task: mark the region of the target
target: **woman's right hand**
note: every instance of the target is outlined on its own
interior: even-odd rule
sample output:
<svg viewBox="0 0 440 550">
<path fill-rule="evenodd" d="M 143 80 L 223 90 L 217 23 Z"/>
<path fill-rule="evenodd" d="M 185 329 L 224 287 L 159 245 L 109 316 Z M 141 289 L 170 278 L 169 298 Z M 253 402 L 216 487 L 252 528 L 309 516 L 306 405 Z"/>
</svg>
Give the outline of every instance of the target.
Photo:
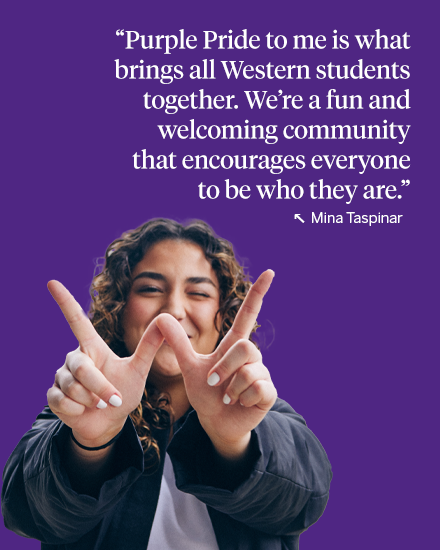
<svg viewBox="0 0 440 550">
<path fill-rule="evenodd" d="M 154 357 L 163 341 L 163 337 L 153 320 L 145 332 L 134 354 L 128 358 L 120 358 L 114 354 L 98 334 L 78 303 L 64 286 L 56 281 L 51 281 L 47 284 L 49 290 L 61 309 L 79 343 L 79 348 L 67 355 L 65 364 L 57 371 L 54 383 L 47 393 L 49 407 L 65 424 L 72 428 L 73 433 L 78 442 L 88 447 L 101 446 L 116 436 L 123 427 L 128 416 L 140 403 L 148 374 Z"/>
</svg>

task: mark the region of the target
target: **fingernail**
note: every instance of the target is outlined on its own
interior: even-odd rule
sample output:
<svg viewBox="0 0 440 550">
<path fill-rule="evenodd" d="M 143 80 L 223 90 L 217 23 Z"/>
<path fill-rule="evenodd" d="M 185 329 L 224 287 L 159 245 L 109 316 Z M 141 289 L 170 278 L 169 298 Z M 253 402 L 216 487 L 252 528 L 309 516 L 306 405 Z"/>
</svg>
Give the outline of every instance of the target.
<svg viewBox="0 0 440 550">
<path fill-rule="evenodd" d="M 230 404 L 231 400 L 231 399 L 226 393 L 223 398 L 223 403 L 227 405 Z"/>
<path fill-rule="evenodd" d="M 104 409 L 108 406 L 107 405 L 101 398 L 99 402 L 96 406 L 96 408 L 100 409 Z"/>
<path fill-rule="evenodd" d="M 120 397 L 115 394 L 114 396 L 113 394 L 109 400 L 109 403 L 115 407 L 119 407 L 122 405 L 122 401 Z"/>
<path fill-rule="evenodd" d="M 209 377 L 207 381 L 209 386 L 213 386 L 217 384 L 220 380 L 220 379 L 219 375 L 215 372 L 209 376 Z"/>
</svg>

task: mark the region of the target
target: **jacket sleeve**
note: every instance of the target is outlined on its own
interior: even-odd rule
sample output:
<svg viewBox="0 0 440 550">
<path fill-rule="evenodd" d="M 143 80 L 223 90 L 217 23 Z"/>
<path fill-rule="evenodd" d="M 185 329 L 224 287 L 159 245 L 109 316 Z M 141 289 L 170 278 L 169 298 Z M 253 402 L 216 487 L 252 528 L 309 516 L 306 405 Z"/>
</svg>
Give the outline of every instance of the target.
<svg viewBox="0 0 440 550">
<path fill-rule="evenodd" d="M 79 494 L 72 489 L 66 472 L 60 462 L 60 452 L 70 435 L 70 429 L 65 425 L 47 408 L 38 416 L 31 430 L 26 433 L 10 457 L 4 469 L 2 496 L 2 510 L 5 526 L 22 536 L 34 538 L 49 544 L 73 543 L 93 529 L 105 515 L 109 513 L 143 471 L 143 454 L 132 423 L 128 420 L 117 443 L 124 452 L 117 452 L 118 464 L 116 476 L 102 485 L 98 498 Z"/>
<path fill-rule="evenodd" d="M 315 436 L 307 427 L 303 418 L 282 400 L 278 399 L 274 406 L 252 433 L 250 459 L 243 474 L 233 488 L 224 484 L 212 470 L 212 444 L 199 422 L 195 411 L 191 412 L 185 423 L 175 435 L 168 449 L 173 462 L 177 487 L 184 492 L 192 494 L 204 503 L 260 532 L 281 536 L 298 535 L 319 519 L 326 506 L 332 473 L 326 453 Z"/>
</svg>

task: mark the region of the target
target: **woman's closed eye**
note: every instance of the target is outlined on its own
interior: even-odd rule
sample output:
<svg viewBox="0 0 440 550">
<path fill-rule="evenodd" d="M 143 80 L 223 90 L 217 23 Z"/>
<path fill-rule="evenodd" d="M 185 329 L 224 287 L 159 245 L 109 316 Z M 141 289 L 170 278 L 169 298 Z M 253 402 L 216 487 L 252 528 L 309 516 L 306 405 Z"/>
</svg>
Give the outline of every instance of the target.
<svg viewBox="0 0 440 550">
<path fill-rule="evenodd" d="M 142 286 L 136 290 L 136 292 L 141 293 L 146 293 L 151 294 L 158 293 L 162 293 L 163 291 L 162 289 L 155 286 Z"/>
<path fill-rule="evenodd" d="M 209 298 L 213 295 L 212 294 L 209 289 L 205 287 L 209 286 L 205 284 L 200 284 L 196 285 L 189 285 L 186 289 L 186 291 L 187 295 L 192 296 L 196 298 Z"/>
</svg>

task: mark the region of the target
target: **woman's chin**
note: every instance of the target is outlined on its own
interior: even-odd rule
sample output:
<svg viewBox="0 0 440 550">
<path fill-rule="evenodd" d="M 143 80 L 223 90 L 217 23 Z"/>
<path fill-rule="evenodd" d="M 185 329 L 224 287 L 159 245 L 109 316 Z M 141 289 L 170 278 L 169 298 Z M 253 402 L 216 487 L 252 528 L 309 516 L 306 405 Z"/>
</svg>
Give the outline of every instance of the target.
<svg viewBox="0 0 440 550">
<path fill-rule="evenodd" d="M 153 361 L 149 377 L 150 378 L 160 379 L 181 377 L 182 375 L 180 368 L 174 353 L 169 345 L 166 344 L 161 346 Z"/>
</svg>

